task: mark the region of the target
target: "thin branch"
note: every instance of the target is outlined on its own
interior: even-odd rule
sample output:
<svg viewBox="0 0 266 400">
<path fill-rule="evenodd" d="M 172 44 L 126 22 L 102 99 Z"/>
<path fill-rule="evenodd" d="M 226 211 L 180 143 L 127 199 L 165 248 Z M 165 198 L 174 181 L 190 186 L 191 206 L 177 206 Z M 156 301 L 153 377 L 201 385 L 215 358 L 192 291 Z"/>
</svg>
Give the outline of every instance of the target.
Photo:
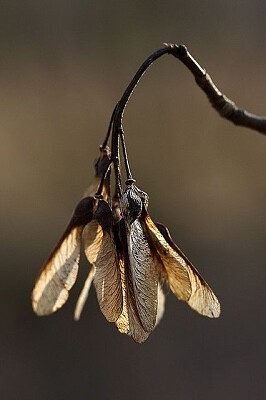
<svg viewBox="0 0 266 400">
<path fill-rule="evenodd" d="M 131 174 L 127 157 L 126 152 L 124 136 L 121 137 L 123 133 L 122 121 L 124 112 L 129 99 L 139 81 L 146 71 L 153 63 L 156 60 L 160 57 L 165 54 L 170 54 L 173 50 L 172 46 L 168 45 L 159 49 L 150 55 L 143 63 L 139 68 L 133 77 L 123 94 L 116 106 L 112 117 L 113 121 L 112 138 L 112 159 L 114 166 L 115 175 L 116 183 L 116 192 L 121 193 L 121 184 L 119 160 L 119 136 L 122 140 L 122 142 L 124 157 L 125 165 L 127 173 L 127 181 L 135 181 Z"/>
<path fill-rule="evenodd" d="M 122 124 L 123 114 L 129 99 L 138 83 L 141 78 L 149 67 L 159 58 L 165 54 L 170 54 L 177 58 L 188 68 L 195 78 L 196 82 L 206 95 L 214 108 L 218 112 L 220 116 L 232 122 L 237 125 L 249 128 L 266 135 L 266 117 L 254 115 L 243 109 L 238 108 L 234 102 L 228 98 L 217 88 L 208 74 L 192 56 L 184 45 L 166 44 L 164 46 L 153 53 L 143 62 L 133 77 L 116 106 L 113 112 L 110 122 L 107 134 L 102 146 L 104 148 L 107 144 L 112 129 L 111 160 L 114 166 L 116 185 L 116 193 L 121 194 L 122 187 L 120 169 L 119 144 L 119 138 L 121 139 L 127 176 L 127 181 L 134 181 L 130 169 L 126 151 L 124 134 Z"/>
<path fill-rule="evenodd" d="M 140 79 L 153 62 L 165 54 L 171 54 L 180 60 L 191 72 L 195 78 L 196 82 L 206 95 L 214 108 L 221 116 L 237 125 L 249 128 L 257 131 L 263 134 L 266 134 L 266 117 L 253 114 L 243 109 L 238 108 L 234 102 L 228 98 L 216 87 L 211 78 L 207 73 L 191 55 L 185 45 L 165 44 L 165 46 L 151 54 L 142 64 L 134 76 L 117 105 L 116 115 L 114 116 L 116 126 L 121 128 L 124 110 L 131 95 L 138 83 Z"/>
<path fill-rule="evenodd" d="M 169 45 L 173 50 L 172 54 L 180 60 L 193 74 L 198 85 L 204 92 L 214 108 L 220 115 L 222 117 L 232 122 L 236 125 L 246 127 L 257 131 L 263 134 L 266 134 L 266 117 L 254 115 L 243 109 L 238 108 L 235 103 L 228 98 L 216 87 L 211 78 L 207 73 L 190 54 L 184 45 L 166 44 L 167 48 Z"/>
</svg>

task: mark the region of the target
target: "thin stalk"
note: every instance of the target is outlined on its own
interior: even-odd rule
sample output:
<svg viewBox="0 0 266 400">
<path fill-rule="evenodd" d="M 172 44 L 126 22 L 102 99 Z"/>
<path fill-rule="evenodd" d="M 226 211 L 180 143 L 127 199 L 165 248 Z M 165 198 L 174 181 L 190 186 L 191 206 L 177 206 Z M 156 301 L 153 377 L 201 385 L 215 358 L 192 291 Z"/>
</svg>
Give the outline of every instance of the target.
<svg viewBox="0 0 266 400">
<path fill-rule="evenodd" d="M 112 113 L 108 128 L 106 136 L 104 140 L 104 141 L 100 147 L 100 149 L 105 149 L 108 143 L 111 131 L 112 131 L 113 121 L 115 113 L 116 107 L 115 107 Z"/>
<path fill-rule="evenodd" d="M 114 166 L 116 185 L 115 191 L 120 195 L 122 189 L 120 169 L 119 144 L 119 137 L 121 137 L 126 171 L 129 180 L 133 179 L 130 170 L 128 158 L 126 152 L 124 135 L 122 125 L 123 114 L 130 97 L 142 76 L 151 65 L 159 58 L 165 54 L 170 54 L 179 59 L 190 71 L 193 75 L 198 85 L 206 95 L 214 108 L 223 118 L 227 119 L 237 125 L 247 127 L 261 133 L 266 134 L 266 117 L 261 117 L 250 113 L 245 110 L 238 108 L 235 103 L 225 96 L 214 84 L 204 68 L 193 58 L 184 45 L 169 44 L 165 44 L 165 46 L 152 53 L 143 63 L 137 71 L 114 109 L 106 138 L 103 144 L 104 147 L 107 143 L 112 129 L 111 160 Z"/>
<path fill-rule="evenodd" d="M 119 136 L 121 140 L 122 147 L 124 160 L 126 173 L 127 178 L 126 183 L 126 185 L 128 185 L 135 182 L 135 180 L 132 175 L 131 171 L 127 154 L 126 146 L 125 142 L 125 138 L 123 129 L 121 128 L 119 135 Z"/>
<path fill-rule="evenodd" d="M 149 56 L 143 63 L 137 71 L 127 87 L 125 91 L 116 106 L 114 113 L 113 125 L 112 138 L 112 160 L 114 164 L 115 175 L 116 181 L 117 191 L 121 193 L 121 179 L 119 163 L 120 163 L 119 154 L 119 136 L 122 140 L 123 151 L 126 171 L 127 173 L 127 181 L 135 181 L 132 176 L 130 170 L 129 163 L 126 151 L 123 131 L 122 124 L 122 120 L 125 108 L 133 92 L 139 81 L 146 71 L 153 63 L 156 60 L 163 55 L 174 51 L 170 45 L 165 45 L 165 46 L 156 51 Z"/>
</svg>

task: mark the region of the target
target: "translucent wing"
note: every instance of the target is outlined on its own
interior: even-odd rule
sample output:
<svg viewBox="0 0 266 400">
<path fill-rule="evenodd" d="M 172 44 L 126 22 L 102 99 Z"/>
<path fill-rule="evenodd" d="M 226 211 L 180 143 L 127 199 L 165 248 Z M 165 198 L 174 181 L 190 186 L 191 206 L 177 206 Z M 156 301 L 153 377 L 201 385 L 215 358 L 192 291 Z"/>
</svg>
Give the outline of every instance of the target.
<svg viewBox="0 0 266 400">
<path fill-rule="evenodd" d="M 145 219 L 149 232 L 162 259 L 166 272 L 170 288 L 180 300 L 186 301 L 190 307 L 202 315 L 214 318 L 220 317 L 220 304 L 214 293 L 206 282 L 200 275 L 193 265 L 189 261 L 180 250 L 173 241 L 169 233 L 168 229 L 161 224 L 154 224 L 148 214 Z M 182 268 L 186 273 L 182 273 Z"/>
<path fill-rule="evenodd" d="M 160 284 L 158 284 L 158 302 L 157 309 L 156 322 L 155 326 L 157 326 L 161 320 L 163 316 L 165 308 L 165 296 L 162 288 Z"/>
<path fill-rule="evenodd" d="M 123 309 L 121 314 L 116 322 L 116 326 L 121 333 L 127 334 L 133 338 L 136 342 L 141 343 L 147 339 L 154 326 L 154 314 L 152 318 L 152 328 L 148 331 L 144 329 L 142 322 L 140 318 L 135 295 L 136 285 L 134 290 L 134 280 L 132 274 L 132 269 L 130 265 L 129 247 L 127 242 L 127 238 L 125 222 L 122 220 L 118 223 L 119 229 L 119 235 L 116 236 L 116 242 L 121 276 L 123 300 Z M 164 312 L 164 295 L 161 288 L 157 283 L 157 273 L 155 274 L 156 288 L 156 297 L 153 292 L 153 300 L 155 298 L 152 308 L 152 315 L 155 307 L 158 310 L 155 316 L 156 324 L 158 324 Z M 158 261 L 156 257 L 153 268 L 158 272 Z M 158 308 L 157 305 L 157 295 L 158 297 Z"/>
<path fill-rule="evenodd" d="M 192 291 L 188 303 L 194 310 L 205 316 L 216 318 L 220 316 L 220 304 L 217 298 L 210 287 L 207 283 L 201 276 L 197 270 L 182 252 L 173 241 L 168 230 L 164 225 L 160 224 L 156 224 L 158 228 L 172 248 L 182 256 L 186 263 L 191 284 Z"/>
<path fill-rule="evenodd" d="M 145 222 L 148 234 L 150 235 L 152 242 L 156 249 L 162 261 L 164 268 L 162 272 L 166 274 L 166 278 L 172 291 L 173 291 L 179 300 L 188 301 L 191 295 L 191 285 L 186 263 L 184 259 L 168 244 L 164 237 L 155 225 L 148 214 L 145 217 Z"/>
<path fill-rule="evenodd" d="M 96 272 L 95 266 L 92 266 L 86 279 L 84 285 L 77 301 L 74 314 L 74 318 L 76 321 L 79 320 L 89 293 L 90 288 Z"/>
<path fill-rule="evenodd" d="M 103 231 L 101 227 L 97 221 L 96 220 L 92 220 L 89 224 L 86 225 L 83 232 L 84 248 L 86 256 L 90 264 L 95 264 L 96 261 L 102 244 L 103 235 Z"/>
<path fill-rule="evenodd" d="M 99 253 L 100 248 L 102 244 L 103 232 L 101 227 L 96 220 L 92 220 L 91 222 L 86 225 L 83 231 L 84 248 L 86 256 L 88 260 L 92 266 L 89 272 L 87 279 L 86 279 L 83 287 L 78 299 L 75 309 L 74 316 L 75 320 L 79 320 L 81 314 L 88 296 L 91 285 L 96 273 L 95 263 Z"/>
<path fill-rule="evenodd" d="M 67 300 L 69 291 L 75 282 L 77 275 L 80 256 L 81 243 L 83 227 L 91 220 L 94 201 L 93 198 L 88 197 L 81 200 L 78 204 L 75 210 L 72 218 L 66 230 L 55 249 L 44 266 L 37 280 L 32 293 L 32 302 L 33 310 L 39 315 L 49 315 L 61 307 Z"/>
<path fill-rule="evenodd" d="M 140 319 L 136 303 L 135 291 L 134 290 L 134 282 L 133 280 L 128 251 L 128 247 L 125 223 L 122 219 L 119 224 L 119 235 L 116 239 L 121 277 L 122 284 L 123 304 L 123 309 L 121 314 L 116 322 L 116 326 L 121 333 L 125 333 L 132 337 L 136 342 L 141 343 L 145 341 L 148 337 L 150 333 L 145 330 Z"/>
<path fill-rule="evenodd" d="M 96 291 L 99 305 L 103 314 L 109 322 L 116 322 L 122 311 L 122 292 L 120 271 L 119 269 L 115 246 L 111 236 L 108 232 L 104 231 L 103 234 L 102 245 L 95 263 L 96 272 L 94 280 L 94 284 Z"/>
<path fill-rule="evenodd" d="M 130 276 L 130 271 L 127 267 L 126 269 L 124 260 L 121 257 L 119 262 L 120 266 L 122 284 L 123 304 L 123 309 L 121 314 L 115 323 L 120 333 L 124 333 L 132 337 L 135 341 L 139 343 L 143 343 L 148 337 L 150 333 L 145 331 L 140 321 L 136 307 L 133 287 L 132 284 L 132 280 Z"/>
<path fill-rule="evenodd" d="M 120 258 L 119 261 L 119 265 L 121 277 L 122 288 L 123 306 L 121 315 L 119 317 L 115 323 L 119 331 L 119 332 L 130 335 L 131 331 L 129 321 L 128 310 L 127 293 L 127 289 L 125 271 L 125 266 L 124 262 L 122 258 Z"/>
<path fill-rule="evenodd" d="M 93 221 L 89 224 L 88 228 L 90 235 L 86 238 L 85 234 L 85 251 L 89 261 L 95 266 L 94 284 L 96 291 L 99 305 L 102 312 L 108 321 L 115 322 L 122 312 L 122 289 L 120 272 L 118 258 L 116 252 L 116 248 L 113 237 L 112 228 L 112 212 L 108 204 L 104 201 L 100 199 L 95 216 L 95 221 Z"/>
</svg>

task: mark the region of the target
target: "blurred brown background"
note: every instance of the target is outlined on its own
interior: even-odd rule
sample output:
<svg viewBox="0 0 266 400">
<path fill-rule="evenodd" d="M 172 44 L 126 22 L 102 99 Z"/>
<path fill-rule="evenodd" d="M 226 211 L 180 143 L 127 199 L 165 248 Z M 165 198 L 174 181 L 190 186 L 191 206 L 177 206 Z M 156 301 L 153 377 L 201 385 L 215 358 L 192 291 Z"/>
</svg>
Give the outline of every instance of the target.
<svg viewBox="0 0 266 400">
<path fill-rule="evenodd" d="M 238 128 L 221 119 L 212 109 L 190 74 L 178 60 L 165 56 L 150 69 L 135 92 L 126 111 L 124 125 L 133 172 L 138 186 L 149 194 L 151 217 L 168 225 L 174 239 L 206 278 L 221 301 L 223 311 L 219 321 L 200 317 L 169 293 L 164 318 L 145 344 L 139 346 L 106 322 L 100 311 L 92 289 L 80 323 L 73 322 L 74 305 L 87 270 L 86 260 L 82 260 L 79 278 L 65 307 L 50 318 L 37 318 L 31 311 L 30 294 L 38 271 L 64 229 L 73 209 L 94 174 L 92 164 L 105 133 L 113 107 L 141 62 L 164 42 L 184 43 L 210 74 L 220 89 L 240 106 L 258 114 L 266 114 L 265 101 L 266 39 L 265 24 L 266 4 L 264 0 L 225 1 L 103 1 L 13 1 L 0 3 L 0 105 L 1 253 L 0 292 L 1 296 L 0 367 L 1 400 L 92 399 L 103 400 L 168 399 L 264 399 L 266 395 L 265 380 L 265 334 L 266 273 L 265 268 L 265 137 L 243 128 Z"/>
</svg>

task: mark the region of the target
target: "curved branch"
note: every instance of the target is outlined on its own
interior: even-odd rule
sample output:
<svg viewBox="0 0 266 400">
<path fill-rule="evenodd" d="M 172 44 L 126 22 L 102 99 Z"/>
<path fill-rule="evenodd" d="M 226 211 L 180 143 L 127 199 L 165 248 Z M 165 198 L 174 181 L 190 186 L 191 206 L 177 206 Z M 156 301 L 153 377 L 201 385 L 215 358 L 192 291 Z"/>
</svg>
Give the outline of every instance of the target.
<svg viewBox="0 0 266 400">
<path fill-rule="evenodd" d="M 232 122 L 237 125 L 249 128 L 258 131 L 259 133 L 266 134 L 266 117 L 262 116 L 258 116 L 248 112 L 248 111 L 238 108 L 235 103 L 228 98 L 216 87 L 211 78 L 207 73 L 190 54 L 184 45 L 166 44 L 167 48 L 169 46 L 172 50 L 171 54 L 178 58 L 193 74 L 198 85 L 204 92 L 214 108 L 220 115 L 222 117 Z"/>
<path fill-rule="evenodd" d="M 104 148 L 107 143 L 112 129 L 111 160 L 113 162 L 116 182 L 116 193 L 120 194 L 122 189 L 120 171 L 119 148 L 119 137 L 121 138 L 126 169 L 128 181 L 134 181 L 130 169 L 125 145 L 124 134 L 122 124 L 123 114 L 130 97 L 139 81 L 146 71 L 153 63 L 157 59 L 166 54 L 170 54 L 177 58 L 188 68 L 195 78 L 196 82 L 206 95 L 214 108 L 218 112 L 220 116 L 232 122 L 237 125 L 249 128 L 255 130 L 260 133 L 266 134 L 266 117 L 254 115 L 243 109 L 238 108 L 235 103 L 228 98 L 217 88 L 208 74 L 192 56 L 184 45 L 168 44 L 164 44 L 164 46 L 153 53 L 143 62 L 133 77 L 116 106 L 113 112 L 107 134 L 103 146 Z"/>
</svg>

